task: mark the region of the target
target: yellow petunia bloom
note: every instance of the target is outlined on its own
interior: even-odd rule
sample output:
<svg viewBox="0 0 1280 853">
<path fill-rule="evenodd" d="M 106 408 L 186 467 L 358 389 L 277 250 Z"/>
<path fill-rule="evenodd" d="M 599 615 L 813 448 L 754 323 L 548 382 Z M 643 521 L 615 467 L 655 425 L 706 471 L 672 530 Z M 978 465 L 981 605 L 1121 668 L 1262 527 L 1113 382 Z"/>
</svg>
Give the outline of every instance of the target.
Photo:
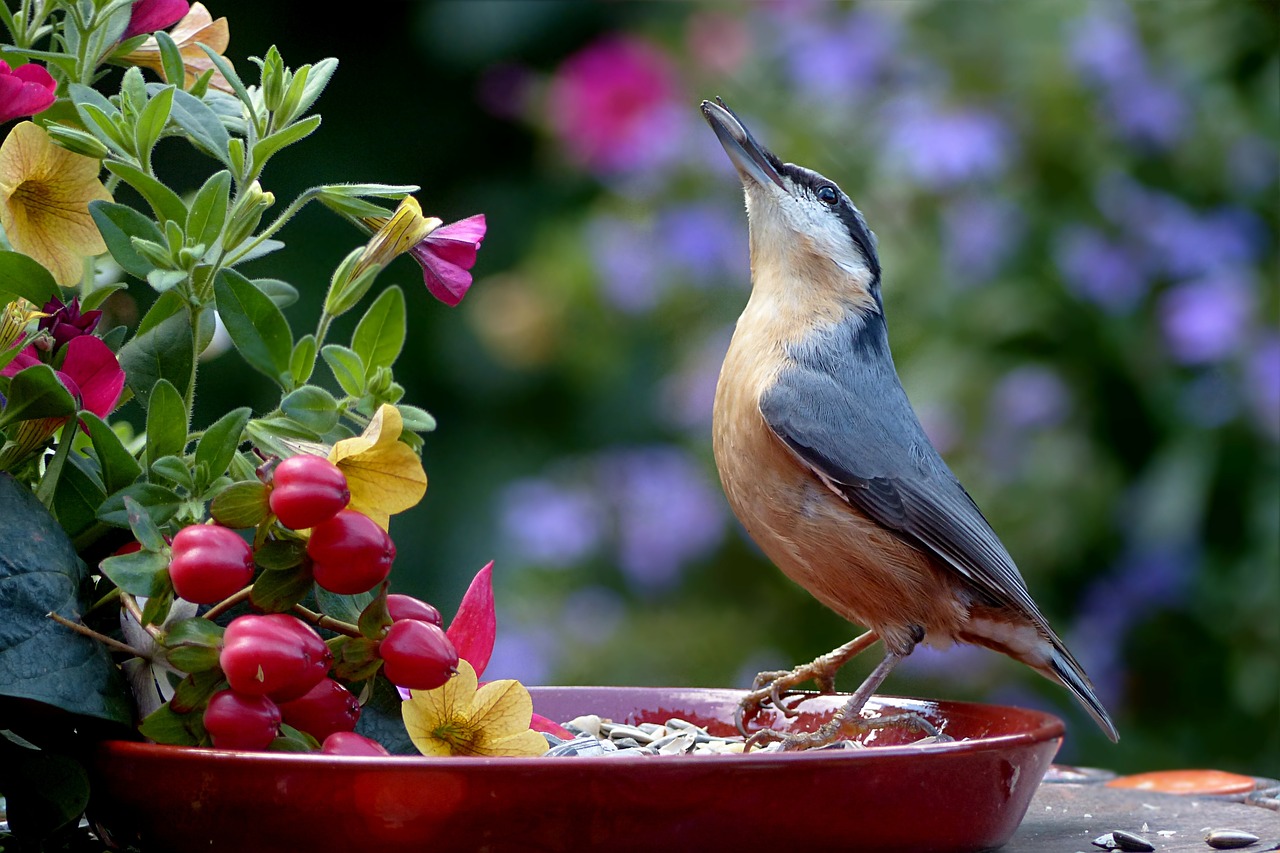
<svg viewBox="0 0 1280 853">
<path fill-rule="evenodd" d="M 201 2 L 191 4 L 190 11 L 168 33 L 178 47 L 184 63 L 185 77 L 182 88 L 188 88 L 209 69 L 214 69 L 209 86 L 232 94 L 233 89 L 223 75 L 214 66 L 211 59 L 197 44 L 202 43 L 222 57 L 229 44 L 229 29 L 226 17 L 213 20 L 211 14 Z M 150 69 L 165 79 L 160 50 L 156 38 L 151 35 L 138 48 L 121 58 L 121 62 Z"/>
<path fill-rule="evenodd" d="M 388 528 L 389 516 L 415 506 L 425 494 L 427 478 L 420 459 L 412 449 L 398 440 L 403 428 L 402 416 L 395 406 L 383 404 L 360 436 L 338 441 L 327 456 L 346 476 L 351 498 L 348 508 L 361 512 L 379 524 L 384 530 Z"/>
<path fill-rule="evenodd" d="M 101 165 L 98 160 L 71 152 L 54 144 L 42 128 L 30 122 L 21 122 L 11 130 L 0 148 L 0 223 L 14 249 L 33 258 L 47 268 L 60 285 L 79 283 L 84 271 L 84 259 L 102 254 L 106 247 L 88 210 L 88 203 L 95 200 L 112 201 L 112 196 L 98 179 Z"/>
<path fill-rule="evenodd" d="M 358 280 L 371 266 L 385 267 L 392 259 L 413 249 L 424 239 L 442 225 L 442 220 L 436 217 L 424 217 L 419 204 L 412 196 L 405 196 L 389 219 L 384 217 L 362 217 L 361 222 L 374 232 L 352 269 L 350 280 Z"/>
<path fill-rule="evenodd" d="M 459 660 L 457 674 L 442 686 L 430 691 L 412 691 L 410 699 L 402 703 L 402 716 L 409 737 L 420 752 L 428 756 L 540 756 L 548 750 L 546 738 L 529 728 L 533 711 L 532 700 L 528 692 L 517 680 L 503 680 L 490 682 L 480 687 L 474 670 L 467 661 Z"/>
</svg>

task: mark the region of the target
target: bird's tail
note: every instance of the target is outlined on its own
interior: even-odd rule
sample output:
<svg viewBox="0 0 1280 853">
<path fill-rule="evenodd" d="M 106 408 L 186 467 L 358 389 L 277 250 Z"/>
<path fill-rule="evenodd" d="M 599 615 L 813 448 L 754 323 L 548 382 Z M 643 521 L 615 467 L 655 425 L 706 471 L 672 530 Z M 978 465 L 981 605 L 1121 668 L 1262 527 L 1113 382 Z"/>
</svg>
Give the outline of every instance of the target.
<svg viewBox="0 0 1280 853">
<path fill-rule="evenodd" d="M 1113 743 L 1119 741 L 1119 734 L 1106 709 L 1098 697 L 1090 680 L 1082 667 L 1058 637 L 1050 632 L 1050 638 L 1053 649 L 1049 657 L 1047 667 L 1039 670 L 1052 680 L 1057 681 L 1068 689 L 1088 712 L 1103 731 Z"/>
</svg>

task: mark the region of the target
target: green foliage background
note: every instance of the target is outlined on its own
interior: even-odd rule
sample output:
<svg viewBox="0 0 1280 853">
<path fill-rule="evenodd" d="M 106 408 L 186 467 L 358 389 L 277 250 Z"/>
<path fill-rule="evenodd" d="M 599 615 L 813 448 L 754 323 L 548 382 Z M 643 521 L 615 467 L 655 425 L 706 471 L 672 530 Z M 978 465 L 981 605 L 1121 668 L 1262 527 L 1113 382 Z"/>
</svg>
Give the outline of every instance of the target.
<svg viewBox="0 0 1280 853">
<path fill-rule="evenodd" d="M 1275 353 L 1277 337 L 1277 144 L 1280 126 L 1280 5 L 1270 0 L 1132 3 L 597 4 L 484 0 L 381 5 L 330 16 L 311 3 L 211 0 L 213 15 L 229 17 L 236 63 L 276 44 L 291 65 L 337 55 L 342 65 L 320 104 L 326 126 L 273 180 L 279 197 L 338 176 L 421 185 L 424 211 L 451 220 L 484 211 L 490 224 L 471 295 L 453 311 L 425 297 L 409 299 L 410 341 L 399 371 L 408 402 L 428 408 L 440 421 L 423 454 L 431 482 L 424 502 L 394 522 L 397 584 L 451 612 L 473 571 L 494 556 L 501 644 L 491 672 L 533 682 L 740 685 L 757 669 L 805 661 L 849 638 L 852 629 L 778 575 L 729 521 L 714 479 L 708 424 L 672 418 L 671 378 L 713 371 L 717 347 L 745 300 L 745 226 L 737 180 L 696 113 L 698 100 L 720 94 L 782 158 L 815 168 L 841 183 L 879 234 L 894 355 L 910 396 L 944 441 L 944 453 L 1018 561 L 1036 598 L 1098 680 L 1123 736 L 1112 748 L 1062 690 L 985 651 L 926 655 L 888 683 L 888 692 L 1038 705 L 1066 717 L 1070 735 L 1059 760 L 1129 771 L 1201 765 L 1277 776 L 1280 764 L 1280 542 Z M 676 140 L 670 159 L 613 171 L 575 161 L 545 110 L 548 86 L 569 56 L 611 33 L 642 40 L 665 58 L 674 80 L 662 97 L 691 124 L 655 125 L 653 145 Z M 610 507 L 638 475 L 612 466 L 619 449 L 656 448 L 688 463 L 720 503 L 707 514 L 718 532 L 681 553 L 675 575 L 649 583 L 618 569 L 623 523 Z M 517 482 L 585 494 L 605 511 L 593 544 L 569 561 L 538 560 L 520 546 L 519 513 L 536 522 L 544 505 L 519 506 Z M 310 261 L 275 270 L 267 258 L 254 271 L 288 280 L 303 293 L 299 316 L 317 314 L 329 271 L 359 240 L 342 221 L 317 207 L 289 225 L 288 241 L 310 244 Z M 733 224 L 742 253 L 699 279 L 653 223 L 679 206 L 705 205 Z M 206 365 L 196 423 L 239 405 L 269 406 L 231 358 Z M 619 307 L 599 259 L 601 252 L 632 253 L 663 279 L 643 309 Z M 881 65 L 830 94 L 798 69 L 825 50 L 861 58 L 874 47 Z M 974 115 L 987 123 L 959 180 L 937 172 L 964 140 L 943 118 Z M 1177 309 L 1219 330 L 1205 352 L 1178 346 Z M 383 277 L 413 291 L 419 269 L 404 258 Z M 1238 225 L 1237 241 L 1213 255 L 1216 216 Z M 738 58 L 717 65 L 710 56 L 744 34 Z M 1181 270 L 1170 259 L 1199 246 L 1209 258 Z M 871 664 L 860 660 L 840 680 L 852 688 Z M 1140 283 L 1122 306 L 1107 286 Z M 912 158 L 933 144 L 935 171 Z M 1236 284 L 1214 290 L 1225 265 Z M 181 174 L 179 157 L 159 167 Z"/>
</svg>

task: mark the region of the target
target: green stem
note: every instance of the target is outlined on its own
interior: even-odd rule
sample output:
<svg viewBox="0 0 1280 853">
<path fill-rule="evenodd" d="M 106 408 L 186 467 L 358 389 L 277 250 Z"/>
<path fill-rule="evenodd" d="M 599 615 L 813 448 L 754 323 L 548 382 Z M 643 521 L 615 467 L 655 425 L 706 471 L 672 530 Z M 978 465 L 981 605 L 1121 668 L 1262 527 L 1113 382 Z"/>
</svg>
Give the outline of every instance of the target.
<svg viewBox="0 0 1280 853">
<path fill-rule="evenodd" d="M 326 311 L 322 311 L 315 334 L 317 351 L 322 347 L 329 327 L 334 317 Z"/>
<path fill-rule="evenodd" d="M 191 318 L 191 325 L 193 340 L 193 349 L 190 375 L 184 398 L 187 423 L 189 429 L 194 408 L 194 400 L 197 377 L 199 358 L 201 351 L 199 329 L 200 318 L 204 308 L 196 303 L 191 303 L 189 307 Z"/>
<path fill-rule="evenodd" d="M 212 620 L 229 610 L 238 604 L 248 599 L 251 595 L 252 587 L 245 587 L 212 607 L 202 615 L 202 618 Z"/>
<path fill-rule="evenodd" d="M 227 265 L 233 266 L 254 249 L 277 232 L 310 201 L 317 197 L 320 187 L 314 187 L 302 193 L 265 229 L 257 235 L 247 244 L 233 255 Z"/>
</svg>

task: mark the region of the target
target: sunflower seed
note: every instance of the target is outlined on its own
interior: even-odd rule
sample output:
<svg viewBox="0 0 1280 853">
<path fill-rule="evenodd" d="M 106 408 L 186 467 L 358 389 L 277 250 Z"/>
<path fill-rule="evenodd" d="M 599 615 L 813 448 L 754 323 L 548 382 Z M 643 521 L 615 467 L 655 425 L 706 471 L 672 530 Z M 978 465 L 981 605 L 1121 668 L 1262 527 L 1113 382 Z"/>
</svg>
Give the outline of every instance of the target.
<svg viewBox="0 0 1280 853">
<path fill-rule="evenodd" d="M 1205 837 L 1205 842 L 1214 849 L 1236 849 L 1251 846 L 1259 841 L 1259 837 L 1246 831 L 1230 829 L 1216 829 L 1209 832 Z"/>
<path fill-rule="evenodd" d="M 1141 836 L 1122 830 L 1113 830 L 1112 835 L 1118 849 L 1125 851 L 1132 851 L 1132 853 L 1149 853 L 1156 849 L 1153 844 Z"/>
</svg>

